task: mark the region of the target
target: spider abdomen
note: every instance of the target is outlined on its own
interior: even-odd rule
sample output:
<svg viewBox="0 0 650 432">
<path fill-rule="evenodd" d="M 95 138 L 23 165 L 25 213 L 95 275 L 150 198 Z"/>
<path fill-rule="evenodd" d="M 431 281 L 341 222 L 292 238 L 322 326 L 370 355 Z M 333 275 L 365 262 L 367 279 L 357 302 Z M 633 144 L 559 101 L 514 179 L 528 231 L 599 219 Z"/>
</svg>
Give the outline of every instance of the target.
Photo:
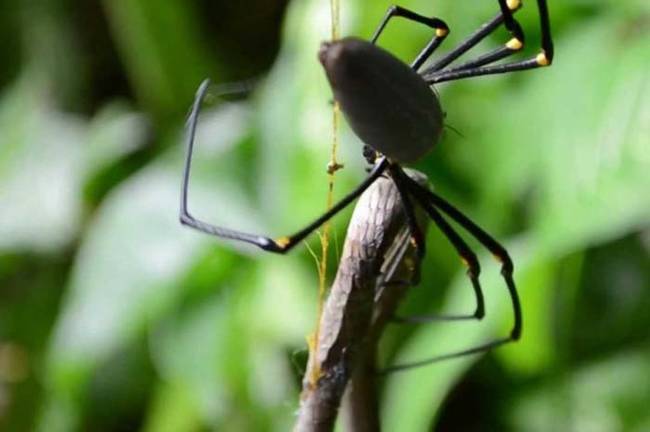
<svg viewBox="0 0 650 432">
<path fill-rule="evenodd" d="M 414 162 L 429 152 L 439 140 L 443 126 L 443 114 L 437 97 L 422 78 L 406 64 L 388 52 L 375 45 L 357 38 L 346 38 L 338 41 L 323 43 L 319 53 L 319 58 L 324 67 L 334 95 L 352 129 L 363 142 L 397 162 Z"/>
</svg>

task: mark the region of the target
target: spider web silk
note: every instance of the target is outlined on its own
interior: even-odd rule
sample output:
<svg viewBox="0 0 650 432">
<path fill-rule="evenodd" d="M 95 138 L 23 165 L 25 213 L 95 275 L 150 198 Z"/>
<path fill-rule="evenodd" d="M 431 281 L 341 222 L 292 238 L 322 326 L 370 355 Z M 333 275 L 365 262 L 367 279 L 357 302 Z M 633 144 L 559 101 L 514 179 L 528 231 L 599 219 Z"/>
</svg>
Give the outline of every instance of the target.
<svg viewBox="0 0 650 432">
<path fill-rule="evenodd" d="M 317 319 L 315 331 L 308 341 L 310 350 L 312 355 L 316 355 L 320 333 L 320 323 L 327 292 L 326 278 L 327 270 L 330 233 L 330 223 L 328 220 L 323 226 L 322 234 L 320 234 L 321 248 L 321 256 L 318 265 L 318 273 L 319 281 Z M 332 120 L 332 142 L 327 173 L 328 189 L 326 203 L 326 210 L 332 209 L 333 201 L 334 180 L 336 171 L 342 167 L 337 160 L 338 136 L 339 114 L 340 111 L 338 102 L 333 103 Z M 331 30 L 331 39 L 335 40 L 339 38 L 340 30 L 340 7 L 339 0 L 330 0 Z M 320 376 L 321 370 L 316 366 L 310 372 L 310 382 L 315 383 Z"/>
</svg>

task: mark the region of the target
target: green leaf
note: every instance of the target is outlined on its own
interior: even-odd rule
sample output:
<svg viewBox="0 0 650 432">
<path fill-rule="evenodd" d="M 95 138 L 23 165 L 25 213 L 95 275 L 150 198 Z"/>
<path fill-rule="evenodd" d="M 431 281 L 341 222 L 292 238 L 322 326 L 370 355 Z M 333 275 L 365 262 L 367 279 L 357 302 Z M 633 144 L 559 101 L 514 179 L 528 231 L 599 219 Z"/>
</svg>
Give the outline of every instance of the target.
<svg viewBox="0 0 650 432">
<path fill-rule="evenodd" d="M 215 66 L 200 40 L 195 11 L 191 3 L 175 0 L 160 2 L 148 0 L 129 0 L 120 2 L 110 1 L 103 1 L 115 40 L 137 95 L 149 112 L 155 113 L 158 120 L 168 120 L 172 114 L 179 114 L 185 111 L 187 102 L 202 79 L 208 76 Z"/>
<path fill-rule="evenodd" d="M 28 71 L 3 95 L 0 106 L 0 182 L 4 185 L 0 190 L 0 207 L 4 208 L 0 216 L 0 249 L 8 250 L 21 249 L 35 250 L 43 252 L 56 250 L 69 244 L 75 237 L 81 227 L 82 209 L 82 186 L 95 172 L 140 147 L 145 141 L 146 123 L 144 116 L 117 105 L 107 107 L 89 124 L 76 115 L 63 112 L 53 107 L 44 97 L 45 92 L 40 80 L 34 78 Z"/>
<path fill-rule="evenodd" d="M 402 346 L 398 355 L 392 362 L 400 364 L 421 360 L 470 348 L 508 334 L 512 324 L 512 312 L 505 285 L 491 261 L 483 254 L 482 259 L 484 269 L 481 275 L 481 281 L 486 300 L 486 317 L 481 322 L 469 321 L 432 323 L 419 326 L 411 338 Z M 387 430 L 427 430 L 448 392 L 477 358 L 477 356 L 467 356 L 459 359 L 441 362 L 389 375 L 386 380 L 382 405 L 382 425 Z M 455 278 L 443 307 L 434 313 L 449 314 L 465 313 L 475 302 L 469 279 L 463 274 Z M 511 255 L 517 257 L 515 278 L 519 281 L 531 280 L 534 273 L 539 271 L 536 267 L 541 257 L 537 255 L 526 246 L 527 242 L 523 239 L 515 245 L 507 245 Z M 518 284 L 520 296 L 524 299 L 532 287 L 528 285 Z M 528 336 L 524 327 L 524 338 Z M 499 350 L 506 350 L 510 347 L 504 347 Z"/>
<path fill-rule="evenodd" d="M 0 201 L 0 250 L 21 249 L 51 251 L 66 245 L 75 235 L 80 225 L 81 213 L 80 189 L 84 174 L 84 125 L 80 118 L 57 111 L 43 99 L 44 89 L 41 81 L 31 79 L 33 75 L 26 73 L 4 94 L 0 103 Z"/>
<path fill-rule="evenodd" d="M 201 430 L 202 423 L 200 414 L 197 409 L 195 395 L 188 389 L 180 386 L 163 383 L 157 388 L 155 394 L 147 421 L 143 430 L 146 432 L 167 432 L 190 431 Z"/>
<path fill-rule="evenodd" d="M 143 114 L 135 111 L 124 102 L 115 102 L 105 105 L 92 119 L 88 125 L 87 143 L 85 147 L 85 165 L 88 175 L 92 175 L 105 167 L 117 162 L 127 155 L 141 148 L 147 140 L 151 125 L 147 117 Z"/>
<path fill-rule="evenodd" d="M 115 350 L 144 331 L 145 326 L 155 321 L 178 300 L 184 288 L 178 281 L 212 242 L 210 238 L 182 227 L 178 221 L 178 205 L 183 154 L 182 146 L 176 146 L 111 193 L 97 212 L 85 236 L 76 258 L 59 319 L 54 330 L 47 368 L 47 378 L 54 404 L 60 398 L 79 402 L 89 376 Z M 243 198 L 240 188 L 226 178 L 218 177 L 215 189 L 215 177 L 205 176 L 206 164 L 225 157 L 224 152 L 241 139 L 246 130 L 246 114 L 240 107 L 234 106 L 206 116 L 205 122 L 224 131 L 211 144 L 198 147 L 190 192 L 190 202 L 196 216 L 206 218 L 218 214 L 226 225 L 261 226 Z M 228 212 L 223 212 L 223 202 L 228 203 Z M 217 264 L 227 265 L 228 260 L 218 260 Z"/>
<path fill-rule="evenodd" d="M 650 416 L 647 409 L 647 402 L 650 397 L 650 351 L 646 348 L 620 352 L 612 356 L 583 365 L 570 375 L 561 375 L 522 395 L 511 410 L 510 421 L 513 429 L 539 431 L 551 429 L 556 430 L 574 430 L 607 431 L 618 430 L 643 431 L 650 422 Z"/>
</svg>

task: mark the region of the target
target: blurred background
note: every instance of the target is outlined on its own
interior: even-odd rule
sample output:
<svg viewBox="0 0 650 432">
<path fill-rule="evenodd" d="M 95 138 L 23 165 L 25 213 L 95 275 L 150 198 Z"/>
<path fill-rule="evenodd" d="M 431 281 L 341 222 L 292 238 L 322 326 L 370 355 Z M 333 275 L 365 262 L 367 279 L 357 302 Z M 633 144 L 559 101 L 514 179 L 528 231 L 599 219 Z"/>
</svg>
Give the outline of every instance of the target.
<svg viewBox="0 0 650 432">
<path fill-rule="evenodd" d="M 292 426 L 306 354 L 306 336 L 314 329 L 318 270 L 304 245 L 285 256 L 272 256 L 247 247 L 215 240 L 181 227 L 177 220 L 185 118 L 199 82 L 209 76 L 216 84 L 254 79 L 255 90 L 207 106 L 201 117 L 190 196 L 192 212 L 201 219 L 275 236 L 291 232 L 324 210 L 326 199 L 326 167 L 332 139 L 330 93 L 315 55 L 320 42 L 331 35 L 328 0 L 254 0 L 238 2 L 125 0 L 94 2 L 67 0 L 4 0 L 0 1 L 0 287 L 0 431 L 285 431 Z M 650 129 L 650 8 L 645 0 L 549 1 L 557 56 L 553 68 L 449 83 L 437 87 L 449 127 L 439 147 L 419 164 L 437 191 L 505 243 L 513 257 L 524 310 L 523 341 L 486 355 L 433 365 L 382 380 L 382 421 L 386 430 L 650 431 Z M 389 328 L 382 342 L 382 364 L 394 364 L 464 348 L 508 332 L 513 318 L 497 264 L 474 243 L 481 256 L 488 317 L 481 322 L 447 323 Z M 475 301 L 459 260 L 443 236 L 431 229 L 423 280 L 402 306 L 402 314 L 472 311 Z M 423 14 L 440 16 L 453 28 L 443 52 L 497 12 L 496 1 L 405 0 L 398 3 Z M 383 0 L 341 0 L 342 34 L 369 38 L 390 3 Z M 379 42 L 408 62 L 430 37 L 430 30 L 399 19 L 392 21 Z M 343 126 L 339 159 L 346 165 L 336 176 L 336 197 L 353 187 L 365 174 L 360 142 Z M 533 0 L 518 15 L 527 35 L 527 53 L 536 53 L 540 37 Z M 345 236 L 348 211 L 335 219 L 330 274 Z M 501 30 L 470 54 L 476 55 L 508 39 Z M 308 242 L 318 251 L 317 235 Z"/>
</svg>

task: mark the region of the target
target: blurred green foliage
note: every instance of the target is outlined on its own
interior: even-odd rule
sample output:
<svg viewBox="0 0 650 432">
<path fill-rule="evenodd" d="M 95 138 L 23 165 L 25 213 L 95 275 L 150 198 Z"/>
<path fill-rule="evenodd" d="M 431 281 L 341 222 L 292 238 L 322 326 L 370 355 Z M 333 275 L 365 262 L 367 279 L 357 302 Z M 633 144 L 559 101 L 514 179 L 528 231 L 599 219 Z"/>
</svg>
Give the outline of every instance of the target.
<svg viewBox="0 0 650 432">
<path fill-rule="evenodd" d="M 217 83 L 257 77 L 260 85 L 244 100 L 215 105 L 202 116 L 191 189 L 191 207 L 205 220 L 277 235 L 296 228 L 323 209 L 326 197 L 325 167 L 331 139 L 331 96 L 315 55 L 320 41 L 329 36 L 329 2 L 322 0 L 215 2 L 129 0 L 96 2 L 4 0 L 0 18 L 0 172 L 0 429 L 13 431 L 132 430 L 158 431 L 239 430 L 289 430 L 298 401 L 300 365 L 316 310 L 317 270 L 305 247 L 283 258 L 207 238 L 177 223 L 184 117 L 200 79 L 209 75 Z M 417 167 L 428 174 L 435 188 L 508 245 L 514 260 L 525 313 L 524 340 L 480 358 L 466 358 L 391 376 L 382 383 L 384 430 L 649 431 L 650 425 L 650 273 L 650 8 L 644 0 L 550 2 L 557 57 L 552 68 L 505 76 L 474 79 L 438 86 L 448 123 L 463 135 L 448 131 L 439 147 Z M 468 346 L 507 331 L 512 319 L 496 264 L 482 254 L 488 313 L 483 323 L 453 323 L 389 329 L 381 353 L 386 363 L 423 358 Z M 467 310 L 473 304 L 470 288 L 453 250 L 439 233 L 431 230 L 424 278 L 403 306 L 403 313 Z M 496 3 L 411 0 L 399 3 L 424 14 L 442 16 L 452 28 L 448 48 L 496 12 Z M 390 3 L 384 1 L 342 0 L 343 33 L 368 37 Z M 396 19 L 379 42 L 405 60 L 412 58 L 430 35 L 427 29 Z M 337 176 L 336 191 L 339 196 L 364 176 L 358 140 L 344 128 L 341 152 L 346 168 Z M 519 15 L 528 37 L 527 53 L 535 53 L 539 38 L 533 1 Z M 339 244 L 344 239 L 346 215 L 334 221 Z M 507 35 L 499 31 L 481 49 L 501 43 Z"/>
</svg>

